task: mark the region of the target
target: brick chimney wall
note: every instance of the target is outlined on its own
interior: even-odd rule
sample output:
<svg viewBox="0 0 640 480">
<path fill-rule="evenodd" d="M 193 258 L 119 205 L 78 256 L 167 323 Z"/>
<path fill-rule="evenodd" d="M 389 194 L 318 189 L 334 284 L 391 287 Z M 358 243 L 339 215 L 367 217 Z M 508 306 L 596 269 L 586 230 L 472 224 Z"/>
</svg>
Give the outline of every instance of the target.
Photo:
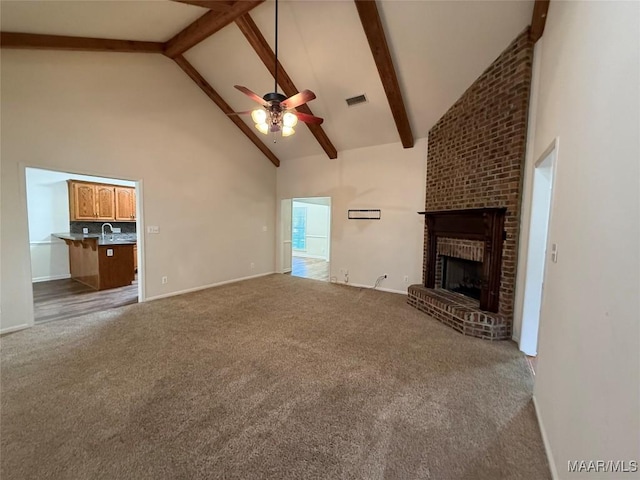
<svg viewBox="0 0 640 480">
<path fill-rule="evenodd" d="M 500 314 L 513 317 L 513 310 L 519 225 L 521 182 L 525 154 L 528 112 L 533 56 L 533 44 L 529 39 L 528 27 L 510 44 L 436 124 L 429 132 L 425 211 L 435 211 L 489 207 L 506 207 L 505 227 L 506 237 L 503 248 L 499 309 Z M 426 250 L 428 233 L 425 226 L 425 247 L 423 275 L 426 274 Z"/>
</svg>

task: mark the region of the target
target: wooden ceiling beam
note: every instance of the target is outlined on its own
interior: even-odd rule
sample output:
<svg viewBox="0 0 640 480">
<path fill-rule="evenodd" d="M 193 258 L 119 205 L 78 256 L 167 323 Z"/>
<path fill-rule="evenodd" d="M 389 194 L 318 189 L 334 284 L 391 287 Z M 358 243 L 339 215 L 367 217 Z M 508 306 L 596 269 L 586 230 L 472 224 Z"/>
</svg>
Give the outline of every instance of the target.
<svg viewBox="0 0 640 480">
<path fill-rule="evenodd" d="M 236 19 L 236 23 L 250 44 L 275 79 L 275 54 L 253 20 L 248 13 Z M 330 159 L 337 159 L 337 150 L 330 140 L 321 126 L 316 124 L 307 123 L 306 125 Z M 299 91 L 278 60 L 278 82 L 287 97 L 297 94 Z M 297 111 L 311 115 L 314 115 L 306 103 L 295 108 Z"/>
<path fill-rule="evenodd" d="M 262 152 L 276 167 L 279 167 L 280 161 L 257 136 L 254 132 L 245 122 L 240 119 L 238 115 L 229 115 L 235 112 L 192 65 L 180 54 L 172 58 L 178 65 L 200 88 L 228 117 Z"/>
<path fill-rule="evenodd" d="M 382 82 L 401 141 L 404 148 L 412 148 L 414 144 L 413 135 L 397 77 L 384 31 L 375 0 L 354 0 L 364 30 Z"/>
<path fill-rule="evenodd" d="M 229 9 L 223 12 L 219 12 L 212 10 L 206 13 L 173 37 L 165 45 L 165 55 L 173 58 L 183 53 L 231 23 L 237 18 L 253 9 L 265 0 L 237 0 Z"/>
<path fill-rule="evenodd" d="M 538 41 L 542 36 L 544 31 L 550 0 L 535 0 L 532 16 L 530 31 L 530 38 L 534 43 Z"/>
<path fill-rule="evenodd" d="M 26 49 L 64 50 L 81 51 L 97 51 L 120 52 L 149 53 L 163 53 L 164 47 L 164 43 L 158 42 L 136 41 L 68 36 L 50 35 L 10 32 L 0 32 L 0 48 Z"/>
<path fill-rule="evenodd" d="M 231 6 L 235 3 L 234 0 L 173 0 L 174 2 L 197 6 L 209 9 L 214 11 L 221 12 L 227 11 Z"/>
</svg>

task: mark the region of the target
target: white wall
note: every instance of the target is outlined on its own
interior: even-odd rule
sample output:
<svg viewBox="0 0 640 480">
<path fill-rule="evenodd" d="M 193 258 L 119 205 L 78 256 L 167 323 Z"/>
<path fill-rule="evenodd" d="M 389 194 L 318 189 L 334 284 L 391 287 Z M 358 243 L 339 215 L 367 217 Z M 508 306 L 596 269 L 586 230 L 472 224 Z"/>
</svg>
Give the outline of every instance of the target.
<svg viewBox="0 0 640 480">
<path fill-rule="evenodd" d="M 380 284 L 381 288 L 405 293 L 409 284 L 421 282 L 424 220 L 417 212 L 424 210 L 427 142 L 425 138 L 417 140 L 413 149 L 403 149 L 400 143 L 342 151 L 337 160 L 330 160 L 324 155 L 311 156 L 284 162 L 277 172 L 277 195 L 279 199 L 302 197 L 326 196 L 332 198 L 330 270 L 330 276 L 341 282 L 345 279 L 340 270 L 349 270 L 349 284 L 373 286 L 379 276 L 386 273 L 389 277 Z M 381 220 L 347 220 L 347 209 L 370 209 L 381 208 Z M 408 276 L 408 282 L 404 282 L 404 276 Z"/>
<path fill-rule="evenodd" d="M 51 236 L 52 233 L 68 232 L 70 223 L 69 210 L 69 200 L 67 180 L 72 179 L 121 185 L 135 187 L 134 182 L 72 174 L 61 172 L 30 168 L 26 168 L 26 188 L 32 280 L 36 282 L 70 277 L 69 269 L 68 248 L 62 240 Z"/>
<path fill-rule="evenodd" d="M 306 237 L 306 248 L 302 250 L 293 249 L 293 255 L 299 257 L 314 258 L 329 261 L 330 251 L 330 206 L 314 203 L 305 202 L 304 199 L 297 199 L 293 201 L 293 208 L 300 207 L 305 208 L 307 212 Z"/>
<path fill-rule="evenodd" d="M 568 460 L 639 460 L 640 444 L 640 254 L 640 150 L 638 133 L 640 129 L 640 5 L 636 2 L 586 2 L 551 2 L 544 35 L 536 50 L 540 58 L 540 77 L 533 149 L 527 168 L 558 137 L 557 164 L 549 232 L 550 242 L 558 244 L 558 262 L 548 264 L 541 315 L 537 371 L 534 396 L 557 478 L 622 478 L 619 474 L 567 473 Z M 627 478 L 640 478 L 638 472 L 621 475 Z"/>
<path fill-rule="evenodd" d="M 24 170 L 24 165 L 85 174 L 142 181 L 143 223 L 160 227 L 160 235 L 144 235 L 145 255 L 143 264 L 147 298 L 274 271 L 275 168 L 173 62 L 161 55 L 1 50 L 1 170 L 1 307 L 0 328 L 5 331 L 32 323 L 33 315 Z M 161 285 L 162 275 L 168 276 L 169 284 Z"/>
</svg>

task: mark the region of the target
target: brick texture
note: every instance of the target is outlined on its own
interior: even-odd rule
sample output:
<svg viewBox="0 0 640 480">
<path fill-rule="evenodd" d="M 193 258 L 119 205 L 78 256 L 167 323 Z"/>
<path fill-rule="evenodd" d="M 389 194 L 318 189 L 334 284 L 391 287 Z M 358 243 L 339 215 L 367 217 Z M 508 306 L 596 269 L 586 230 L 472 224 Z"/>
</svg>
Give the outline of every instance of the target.
<svg viewBox="0 0 640 480">
<path fill-rule="evenodd" d="M 528 27 L 510 44 L 436 124 L 429 132 L 425 211 L 436 211 L 489 207 L 506 207 L 505 225 L 506 237 L 503 247 L 499 309 L 500 317 L 512 322 L 519 224 L 521 180 L 525 154 L 528 112 L 533 56 L 533 44 L 529 39 Z M 425 240 L 424 271 L 426 276 L 426 250 L 428 234 L 425 226 Z"/>
</svg>

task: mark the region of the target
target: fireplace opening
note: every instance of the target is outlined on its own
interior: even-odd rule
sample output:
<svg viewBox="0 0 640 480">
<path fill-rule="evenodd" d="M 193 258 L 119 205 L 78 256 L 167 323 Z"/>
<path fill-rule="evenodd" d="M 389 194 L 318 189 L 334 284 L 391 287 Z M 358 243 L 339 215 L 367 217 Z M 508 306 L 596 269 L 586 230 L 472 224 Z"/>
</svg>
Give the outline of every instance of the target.
<svg viewBox="0 0 640 480">
<path fill-rule="evenodd" d="M 468 296 L 480 301 L 482 288 L 482 262 L 479 262 L 447 256 L 442 256 L 442 288 Z"/>
</svg>

